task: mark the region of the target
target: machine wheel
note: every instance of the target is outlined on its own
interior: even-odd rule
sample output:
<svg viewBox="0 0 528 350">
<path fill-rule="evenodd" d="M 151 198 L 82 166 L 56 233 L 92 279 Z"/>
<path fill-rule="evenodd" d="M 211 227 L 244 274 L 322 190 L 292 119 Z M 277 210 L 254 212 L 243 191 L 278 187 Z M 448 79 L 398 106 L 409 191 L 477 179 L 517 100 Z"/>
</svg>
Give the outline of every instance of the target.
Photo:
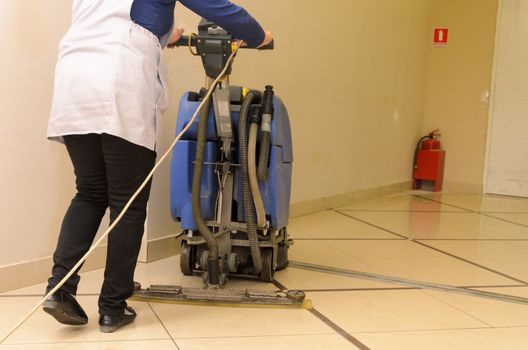
<svg viewBox="0 0 528 350">
<path fill-rule="evenodd" d="M 267 282 L 272 282 L 274 279 L 273 255 L 273 249 L 263 249 L 262 252 L 262 272 L 261 277 L 262 281 Z"/>
<path fill-rule="evenodd" d="M 205 250 L 201 252 L 200 257 L 199 264 L 201 268 L 203 271 L 207 271 L 208 267 L 208 261 L 209 251 L 207 250 Z"/>
<path fill-rule="evenodd" d="M 240 264 L 240 260 L 237 253 L 231 253 L 228 255 L 228 259 L 227 264 L 229 272 L 234 273 L 236 273 Z"/>
<path fill-rule="evenodd" d="M 303 291 L 297 290 L 290 290 L 286 292 L 287 299 L 288 298 L 296 302 L 302 302 L 305 298 L 305 294 Z"/>
<path fill-rule="evenodd" d="M 181 246 L 180 259 L 180 268 L 183 274 L 189 276 L 193 274 L 193 269 L 195 261 L 192 250 L 192 247 L 187 244 L 187 242 L 183 241 Z"/>
<path fill-rule="evenodd" d="M 284 244 L 279 244 L 278 247 L 277 266 L 276 270 L 279 271 L 285 269 L 288 265 L 288 246 L 285 242 Z"/>
<path fill-rule="evenodd" d="M 288 242 L 288 235 L 285 227 L 284 229 L 282 229 L 284 236 L 284 241 L 279 243 L 278 245 L 277 254 L 277 266 L 276 270 L 279 271 L 285 269 L 288 265 L 288 251 L 289 247 Z"/>
</svg>

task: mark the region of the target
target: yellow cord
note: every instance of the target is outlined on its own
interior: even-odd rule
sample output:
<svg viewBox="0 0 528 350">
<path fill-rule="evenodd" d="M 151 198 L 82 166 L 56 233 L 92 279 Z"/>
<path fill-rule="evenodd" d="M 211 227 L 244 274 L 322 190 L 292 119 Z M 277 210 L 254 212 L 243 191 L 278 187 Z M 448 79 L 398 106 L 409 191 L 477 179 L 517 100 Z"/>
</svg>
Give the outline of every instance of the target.
<svg viewBox="0 0 528 350">
<path fill-rule="evenodd" d="M 188 38 L 188 47 L 190 52 L 193 56 L 197 56 L 200 55 L 196 52 L 192 50 L 192 38 L 198 35 L 195 33 L 191 33 Z"/>
</svg>

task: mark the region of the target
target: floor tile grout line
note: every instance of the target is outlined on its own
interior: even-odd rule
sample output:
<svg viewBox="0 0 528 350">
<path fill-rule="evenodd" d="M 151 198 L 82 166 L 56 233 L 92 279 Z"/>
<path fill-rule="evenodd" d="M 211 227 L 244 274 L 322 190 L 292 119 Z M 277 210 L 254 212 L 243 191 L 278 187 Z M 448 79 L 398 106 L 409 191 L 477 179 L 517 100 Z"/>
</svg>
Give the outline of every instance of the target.
<svg viewBox="0 0 528 350">
<path fill-rule="evenodd" d="M 484 214 L 527 214 L 528 216 L 528 211 L 479 211 L 479 213 Z"/>
<path fill-rule="evenodd" d="M 330 335 L 335 336 L 337 332 L 331 331 L 333 332 L 328 332 L 304 333 L 282 334 L 265 334 L 243 335 L 236 336 L 234 335 L 218 336 L 214 336 L 206 337 L 208 336 L 190 337 L 183 337 L 175 338 L 178 340 L 184 340 L 207 339 L 235 339 L 239 338 L 243 339 L 275 337 L 284 337 L 319 336 L 325 336 Z"/>
<path fill-rule="evenodd" d="M 333 209 L 319 209 L 312 212 L 313 211 L 311 211 L 307 213 L 300 215 L 289 217 L 289 219 L 294 219 L 301 218 L 312 215 L 317 214 L 323 212 L 329 211 L 333 211 Z"/>
<path fill-rule="evenodd" d="M 436 331 L 440 332 L 445 331 L 449 331 L 472 330 L 482 330 L 499 329 L 503 327 L 462 327 L 460 328 L 443 328 L 421 329 L 397 330 L 375 331 L 370 331 L 356 332 L 355 334 L 371 334 L 394 333 L 406 333 L 427 332 Z M 512 327 L 504 327 L 507 328 L 524 328 L 527 326 L 514 326 Z"/>
<path fill-rule="evenodd" d="M 462 207 L 461 207 L 451 204 L 436 200 L 431 198 L 423 197 L 419 195 L 413 194 L 412 196 L 426 200 L 438 203 L 444 205 L 459 209 L 463 210 L 467 212 L 473 213 L 477 213 L 476 211 Z"/>
<path fill-rule="evenodd" d="M 160 323 L 164 329 L 167 334 L 170 338 L 178 350 L 180 350 L 179 346 L 177 345 L 176 341 L 172 336 L 159 316 L 153 307 L 150 302 L 147 302 L 148 305 Z"/>
<path fill-rule="evenodd" d="M 331 320 L 316 309 L 314 308 L 307 310 L 321 321 L 331 328 L 337 333 L 347 340 L 359 349 L 362 350 L 370 350 L 370 348 L 364 344 L 359 340 L 353 336 L 348 332 L 339 326 Z"/>
<path fill-rule="evenodd" d="M 365 272 L 334 267 L 314 264 L 296 261 L 291 261 L 294 267 L 311 271 L 315 271 L 349 277 L 372 280 L 378 282 L 384 282 L 390 284 L 396 284 L 430 290 L 437 290 L 443 292 L 467 295 L 492 299 L 497 300 L 524 304 L 528 304 L 528 298 L 508 294 L 504 294 L 464 288 L 446 284 L 408 279 L 401 277 Z"/>
<path fill-rule="evenodd" d="M 423 213 L 441 213 L 464 214 L 476 214 L 506 222 L 512 224 L 528 228 L 528 225 L 518 223 L 490 215 L 484 212 L 479 212 L 464 208 L 451 205 L 446 203 L 431 199 L 428 199 L 420 196 L 414 195 L 419 198 L 425 199 L 445 205 L 449 205 L 459 209 L 464 210 L 463 212 L 443 211 L 377 211 L 373 210 L 369 211 L 349 210 L 338 209 L 332 210 L 338 213 L 342 214 L 348 217 L 370 225 L 374 227 L 385 231 L 389 233 L 399 235 L 397 236 L 405 237 L 405 239 L 409 239 L 409 237 L 401 235 L 389 230 L 384 228 L 355 217 L 346 214 L 345 211 L 352 212 L 389 212 L 412 213 L 416 212 Z M 472 240 L 493 241 L 497 240 L 528 241 L 528 239 L 426 239 L 429 240 Z M 387 239 L 377 239 L 380 240 L 389 240 Z M 413 239 L 419 239 L 418 237 Z M 369 240 L 375 240 L 374 238 Z M 426 240 L 425 238 L 420 240 Z M 357 240 L 355 239 L 349 239 L 352 240 Z"/>
<path fill-rule="evenodd" d="M 467 238 L 469 239 L 459 238 L 439 238 L 435 239 L 421 238 L 415 238 L 412 240 L 419 241 L 528 241 L 528 238 L 524 239 L 513 238 L 511 239 L 496 239 L 492 238 L 476 239 L 477 238 L 473 239 Z"/>
<path fill-rule="evenodd" d="M 385 288 L 381 287 L 379 288 L 345 288 L 341 289 L 337 288 L 338 289 L 303 289 L 304 292 L 309 293 L 327 293 L 350 292 L 363 292 L 367 291 L 368 292 L 373 291 L 371 292 L 380 291 L 388 291 L 411 290 L 420 290 L 423 288 L 413 287 L 387 287 Z"/>
<path fill-rule="evenodd" d="M 389 230 L 385 228 L 378 226 L 358 218 L 354 217 L 342 212 L 335 210 L 335 212 L 340 214 L 344 216 L 357 221 L 376 228 L 380 230 L 384 231 L 399 237 L 403 239 L 401 240 L 407 240 L 410 238 L 408 237 Z"/>
<path fill-rule="evenodd" d="M 317 289 L 301 289 L 305 292 L 310 293 L 321 293 L 344 292 L 353 292 L 372 291 L 411 290 L 424 290 L 424 288 L 414 287 L 375 287 L 369 288 L 339 288 Z M 459 286 L 455 285 L 454 287 L 467 289 L 470 290 L 474 289 L 513 288 L 528 288 L 528 285 L 519 284 L 514 285 L 497 285 L 475 286 Z"/>
<path fill-rule="evenodd" d="M 409 240 L 412 242 L 433 250 L 451 257 L 462 261 L 472 265 L 483 269 L 514 281 L 528 286 L 528 282 L 518 279 L 514 277 L 493 269 L 471 261 L 466 259 L 450 253 L 435 247 L 433 247 L 417 240 Z"/>
<path fill-rule="evenodd" d="M 342 250 L 341 247 L 337 247 L 329 243 L 328 241 L 320 240 L 319 243 L 326 246 L 327 247 L 337 251 L 348 257 L 348 258 L 360 263 L 363 265 L 373 268 L 374 268 L 374 266 L 367 262 L 355 257 L 351 254 L 345 250 Z M 405 241 L 403 240 L 395 240 L 398 241 Z"/>
<path fill-rule="evenodd" d="M 485 321 L 480 319 L 473 315 L 453 305 L 447 301 L 443 300 L 442 299 L 437 297 L 431 293 L 428 293 L 432 292 L 433 291 L 423 290 L 424 293 L 436 300 L 464 314 L 488 326 L 491 328 L 495 327 Z"/>
<path fill-rule="evenodd" d="M 424 211 L 420 213 L 445 213 L 468 214 L 477 214 L 494 219 L 506 222 L 512 224 L 517 225 L 528 228 L 528 225 L 526 225 L 510 221 L 505 219 L 499 218 L 479 212 L 471 211 L 469 209 L 459 208 L 467 211 L 465 212 L 453 212 L 431 211 Z M 387 229 L 377 225 L 368 222 L 345 213 L 346 210 L 333 210 L 336 212 L 363 223 L 367 224 L 371 226 L 385 231 L 389 233 L 394 234 L 401 237 L 407 239 L 411 238 L 400 234 L 399 234 Z M 499 241 L 503 240 L 508 241 L 528 241 L 528 237 L 527 239 L 448 239 L 427 239 L 413 238 L 420 240 L 470 240 L 493 241 Z M 391 239 L 373 239 L 367 240 L 389 240 Z M 349 240 L 361 240 L 359 239 L 346 239 Z M 358 211 L 353 211 L 347 210 L 350 212 L 360 212 Z M 435 201 L 439 203 L 446 204 L 446 203 Z M 409 211 L 410 214 L 416 211 Z M 396 212 L 395 210 L 390 212 Z"/>
<path fill-rule="evenodd" d="M 528 285 L 528 282 L 518 279 L 496 270 L 487 267 L 455 255 L 442 250 L 431 246 L 417 240 L 407 237 L 406 238 L 407 240 L 414 243 L 436 251 L 451 257 L 465 262 L 488 271 L 522 284 Z M 370 223 L 366 221 L 361 220 L 337 211 L 339 213 L 348 217 L 353 218 L 366 224 L 386 231 L 396 235 L 401 236 L 401 235 L 391 231 Z"/>
<path fill-rule="evenodd" d="M 513 285 L 497 285 L 477 286 L 463 286 L 460 288 L 473 289 L 483 289 L 502 288 L 517 288 L 519 287 L 524 288 L 528 288 L 528 286 L 525 284 L 517 284 Z"/>
<path fill-rule="evenodd" d="M 518 241 L 522 242 L 524 241 L 528 241 L 528 238 L 484 238 L 480 239 L 476 238 L 422 238 L 416 237 L 411 239 L 395 238 L 378 238 L 380 239 L 372 238 L 326 238 L 322 237 L 318 238 L 300 238 L 290 237 L 297 241 L 400 241 L 404 240 L 427 241 L 496 241 L 503 242 L 514 241 Z"/>
<path fill-rule="evenodd" d="M 465 214 L 468 212 L 459 210 L 458 211 L 450 210 L 452 211 L 440 210 L 387 210 L 365 209 L 343 209 L 337 208 L 336 211 L 351 212 L 365 212 L 374 213 L 378 212 L 383 213 L 446 213 L 461 214 Z"/>
<path fill-rule="evenodd" d="M 291 238 L 298 241 L 325 241 L 323 240 L 332 241 L 397 241 L 404 240 L 401 238 L 326 238 L 320 237 L 322 238 L 297 238 L 292 236 Z"/>
<path fill-rule="evenodd" d="M 497 220 L 512 224 L 520 226 L 526 228 L 528 228 L 528 225 L 523 224 L 515 222 L 505 219 L 498 217 L 496 217 L 487 213 L 481 212 L 479 212 L 479 214 L 485 217 L 491 218 Z"/>
<path fill-rule="evenodd" d="M 4 343 L 0 345 L 0 349 L 3 346 L 9 346 L 30 345 L 48 345 L 71 344 L 81 344 L 104 343 L 115 343 L 124 342 L 128 343 L 135 342 L 163 341 L 171 340 L 166 338 L 152 338 L 148 339 L 147 338 L 143 339 L 132 339 L 128 340 L 124 339 L 94 340 L 89 340 L 67 341 L 56 342 L 28 343 Z"/>
<path fill-rule="evenodd" d="M 476 211 L 457 206 L 440 201 L 429 198 L 423 197 L 419 195 L 413 195 L 413 196 L 427 200 L 428 200 L 460 209 L 473 213 L 505 222 L 512 224 L 517 225 L 528 228 L 528 225 L 523 224 L 496 217 L 488 214 L 528 214 L 525 212 L 490 212 Z"/>
<path fill-rule="evenodd" d="M 345 330 L 340 327 L 335 323 L 314 308 L 312 306 L 308 311 L 336 332 L 336 333 L 344 338 L 355 346 L 361 350 L 371 350 L 369 348 L 354 337 Z M 282 290 L 289 290 L 286 286 L 274 279 L 273 284 Z"/>
<path fill-rule="evenodd" d="M 288 290 L 287 287 L 275 279 L 272 282 L 272 284 L 280 290 Z"/>
</svg>

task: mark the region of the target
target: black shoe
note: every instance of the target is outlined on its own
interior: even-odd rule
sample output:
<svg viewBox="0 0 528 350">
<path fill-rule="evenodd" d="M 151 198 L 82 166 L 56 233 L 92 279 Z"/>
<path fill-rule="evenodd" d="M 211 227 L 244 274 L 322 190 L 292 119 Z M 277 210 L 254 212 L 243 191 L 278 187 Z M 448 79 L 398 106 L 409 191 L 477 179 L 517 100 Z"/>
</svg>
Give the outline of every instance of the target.
<svg viewBox="0 0 528 350">
<path fill-rule="evenodd" d="M 70 325 L 84 325 L 88 323 L 88 317 L 80 305 L 72 295 L 62 290 L 58 290 L 43 303 L 43 311 L 44 311 L 54 317 L 59 323 Z"/>
<path fill-rule="evenodd" d="M 105 315 L 101 315 L 99 321 L 100 331 L 104 333 L 111 333 L 116 331 L 123 326 L 127 324 L 132 323 L 135 319 L 137 315 L 135 311 L 130 307 L 126 307 L 124 311 L 123 315 L 115 316 Z"/>
</svg>

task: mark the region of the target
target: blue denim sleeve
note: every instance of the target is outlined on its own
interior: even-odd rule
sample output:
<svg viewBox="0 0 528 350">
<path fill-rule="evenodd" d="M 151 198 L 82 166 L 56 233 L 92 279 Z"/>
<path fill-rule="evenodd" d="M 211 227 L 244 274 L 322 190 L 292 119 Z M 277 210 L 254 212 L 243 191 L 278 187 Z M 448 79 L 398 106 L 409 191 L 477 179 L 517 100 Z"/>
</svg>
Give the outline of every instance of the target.
<svg viewBox="0 0 528 350">
<path fill-rule="evenodd" d="M 260 45 L 264 41 L 265 35 L 264 31 L 260 24 L 243 8 L 234 4 L 227 0 L 179 0 L 183 5 L 192 11 L 204 18 L 217 24 L 232 34 L 238 39 L 242 39 L 251 47 L 255 47 Z"/>
</svg>

